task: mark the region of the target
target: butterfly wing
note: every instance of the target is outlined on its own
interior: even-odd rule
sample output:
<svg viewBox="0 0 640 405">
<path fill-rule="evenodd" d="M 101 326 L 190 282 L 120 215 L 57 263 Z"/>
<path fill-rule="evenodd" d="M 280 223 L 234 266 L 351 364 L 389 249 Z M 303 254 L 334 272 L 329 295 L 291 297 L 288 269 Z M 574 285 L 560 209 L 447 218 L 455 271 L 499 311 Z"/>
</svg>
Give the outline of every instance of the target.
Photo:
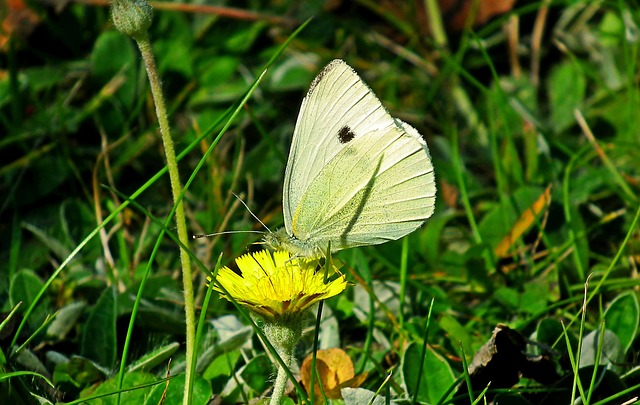
<svg viewBox="0 0 640 405">
<path fill-rule="evenodd" d="M 296 238 L 324 249 L 330 241 L 333 251 L 357 246 L 378 244 L 398 239 L 419 227 L 432 215 L 435 203 L 435 179 L 427 147 L 421 137 L 412 127 L 399 121 L 397 127 L 367 133 L 356 137 L 330 161 L 322 169 L 313 180 L 301 200 L 293 216 L 292 231 Z"/>
<path fill-rule="evenodd" d="M 286 232 L 297 240 L 324 250 L 330 241 L 333 251 L 355 246 L 376 244 L 400 238 L 417 228 L 432 214 L 435 201 L 435 184 L 432 166 L 426 144 L 418 132 L 410 126 L 391 117 L 371 90 L 345 62 L 336 59 L 325 67 L 312 83 L 302 105 L 294 133 L 284 183 L 283 207 Z"/>
<path fill-rule="evenodd" d="M 312 182 L 331 159 L 335 157 L 345 146 L 338 136 L 344 126 L 362 133 L 379 130 L 393 126 L 393 120 L 366 84 L 362 81 L 351 67 L 341 60 L 334 60 L 325 67 L 313 81 L 307 94 L 302 103 L 296 124 L 285 174 L 283 194 L 283 208 L 285 227 L 288 233 L 292 234 L 293 215 Z"/>
</svg>

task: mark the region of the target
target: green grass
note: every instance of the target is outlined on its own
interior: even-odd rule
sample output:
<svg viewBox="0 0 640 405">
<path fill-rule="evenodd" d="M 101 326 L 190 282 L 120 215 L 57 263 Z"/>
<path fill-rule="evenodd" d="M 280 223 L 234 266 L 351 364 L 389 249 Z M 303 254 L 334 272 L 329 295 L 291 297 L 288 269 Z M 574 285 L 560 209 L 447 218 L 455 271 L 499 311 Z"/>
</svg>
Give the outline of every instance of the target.
<svg viewBox="0 0 640 405">
<path fill-rule="evenodd" d="M 465 30 L 437 29 L 440 14 L 429 15 L 435 33 L 427 35 L 423 8 L 435 4 L 430 0 L 378 9 L 374 2 L 342 2 L 333 10 L 316 3 L 236 4 L 237 9 L 259 13 L 254 19 L 213 15 L 210 10 L 156 10 L 150 31 L 179 161 L 189 233 L 264 230 L 232 193 L 236 193 L 271 230 L 282 226 L 281 189 L 289 146 L 299 106 L 314 75 L 333 58 L 342 58 L 354 67 L 392 113 L 420 130 L 431 148 L 438 189 L 435 215 L 420 229 L 398 243 L 346 250 L 336 255 L 352 284 L 345 293 L 324 303 L 320 328 L 311 318 L 296 353 L 299 363 L 316 348 L 340 347 L 350 355 L 360 388 L 403 403 L 484 403 L 483 395 L 502 404 L 569 404 L 578 397 L 585 404 L 631 404 L 640 395 L 638 237 L 640 162 L 640 105 L 638 52 L 640 9 L 636 1 L 578 1 L 522 2 L 509 13 Z M 40 17 L 31 34 L 16 32 L 0 57 L 0 262 L 0 403 L 156 403 L 181 404 L 185 375 L 185 321 L 179 252 L 172 213 L 173 201 L 148 81 L 136 45 L 113 28 L 106 8 L 71 3 L 59 12 L 40 6 L 32 9 Z M 244 232 L 191 240 L 198 325 L 193 404 L 205 404 L 212 396 L 226 403 L 242 403 L 268 396 L 275 374 L 273 356 L 246 312 L 208 290 L 205 277 L 254 246 L 260 235 Z M 464 372 L 499 323 L 513 329 L 496 346 L 510 352 L 506 362 L 482 349 L 491 365 L 482 377 Z M 291 392 L 293 403 L 309 403 L 303 390 Z M 352 391 L 356 403 L 368 403 L 366 391 Z M 509 40 L 505 26 L 517 23 L 519 35 Z M 309 24 L 293 34 L 311 16 Z"/>
</svg>

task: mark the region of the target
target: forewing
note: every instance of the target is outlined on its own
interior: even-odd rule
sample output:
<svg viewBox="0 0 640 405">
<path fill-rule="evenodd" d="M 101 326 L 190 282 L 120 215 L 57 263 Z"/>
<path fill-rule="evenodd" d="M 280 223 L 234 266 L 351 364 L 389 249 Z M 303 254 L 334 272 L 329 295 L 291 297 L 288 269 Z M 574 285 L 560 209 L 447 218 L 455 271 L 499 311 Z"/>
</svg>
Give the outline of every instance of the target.
<svg viewBox="0 0 640 405">
<path fill-rule="evenodd" d="M 295 128 L 285 174 L 283 194 L 283 210 L 286 230 L 290 234 L 295 234 L 292 228 L 293 215 L 300 206 L 303 195 L 316 192 L 310 189 L 314 182 L 322 181 L 320 172 L 352 143 L 355 137 L 378 131 L 382 131 L 396 126 L 395 122 L 369 88 L 359 77 L 353 69 L 341 60 L 334 60 L 323 69 L 313 81 L 301 107 Z"/>
</svg>

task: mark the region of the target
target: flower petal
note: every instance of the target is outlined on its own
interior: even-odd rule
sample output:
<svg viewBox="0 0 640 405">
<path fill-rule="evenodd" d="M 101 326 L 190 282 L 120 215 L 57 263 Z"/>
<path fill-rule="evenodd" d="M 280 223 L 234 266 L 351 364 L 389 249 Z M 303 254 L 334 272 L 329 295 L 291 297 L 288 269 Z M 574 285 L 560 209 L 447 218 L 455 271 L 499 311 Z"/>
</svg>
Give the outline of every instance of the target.
<svg viewBox="0 0 640 405">
<path fill-rule="evenodd" d="M 240 275 L 225 266 L 219 270 L 216 280 L 227 292 L 229 296 L 216 286 L 212 287 L 228 300 L 230 295 L 239 303 L 264 316 L 271 318 L 278 316 L 290 316 L 305 311 L 312 305 L 324 299 L 337 295 L 346 288 L 346 278 L 343 274 L 331 281 L 325 282 L 325 269 L 318 270 L 318 260 L 314 259 L 292 258 L 288 252 L 282 251 L 271 252 L 263 250 L 258 252 L 241 256 L 236 259 L 236 263 L 241 273 Z M 339 272 L 333 267 L 328 272 L 330 277 Z"/>
</svg>

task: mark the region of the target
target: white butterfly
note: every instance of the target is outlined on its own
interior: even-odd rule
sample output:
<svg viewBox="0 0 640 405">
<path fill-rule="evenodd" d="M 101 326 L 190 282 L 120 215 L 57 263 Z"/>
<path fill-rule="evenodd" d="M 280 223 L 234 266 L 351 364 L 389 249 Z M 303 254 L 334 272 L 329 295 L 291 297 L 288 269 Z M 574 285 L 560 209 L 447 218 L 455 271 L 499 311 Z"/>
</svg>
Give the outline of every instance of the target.
<svg viewBox="0 0 640 405">
<path fill-rule="evenodd" d="M 426 142 L 414 128 L 389 114 L 371 90 L 350 66 L 341 60 L 334 60 L 325 67 L 314 80 L 302 104 L 294 132 L 284 180 L 283 207 L 285 228 L 266 235 L 263 242 L 277 250 L 286 250 L 297 256 L 322 257 L 330 243 L 332 252 L 352 247 L 379 244 L 405 236 L 419 227 L 431 216 L 434 210 L 436 190 L 434 172 Z"/>
</svg>

